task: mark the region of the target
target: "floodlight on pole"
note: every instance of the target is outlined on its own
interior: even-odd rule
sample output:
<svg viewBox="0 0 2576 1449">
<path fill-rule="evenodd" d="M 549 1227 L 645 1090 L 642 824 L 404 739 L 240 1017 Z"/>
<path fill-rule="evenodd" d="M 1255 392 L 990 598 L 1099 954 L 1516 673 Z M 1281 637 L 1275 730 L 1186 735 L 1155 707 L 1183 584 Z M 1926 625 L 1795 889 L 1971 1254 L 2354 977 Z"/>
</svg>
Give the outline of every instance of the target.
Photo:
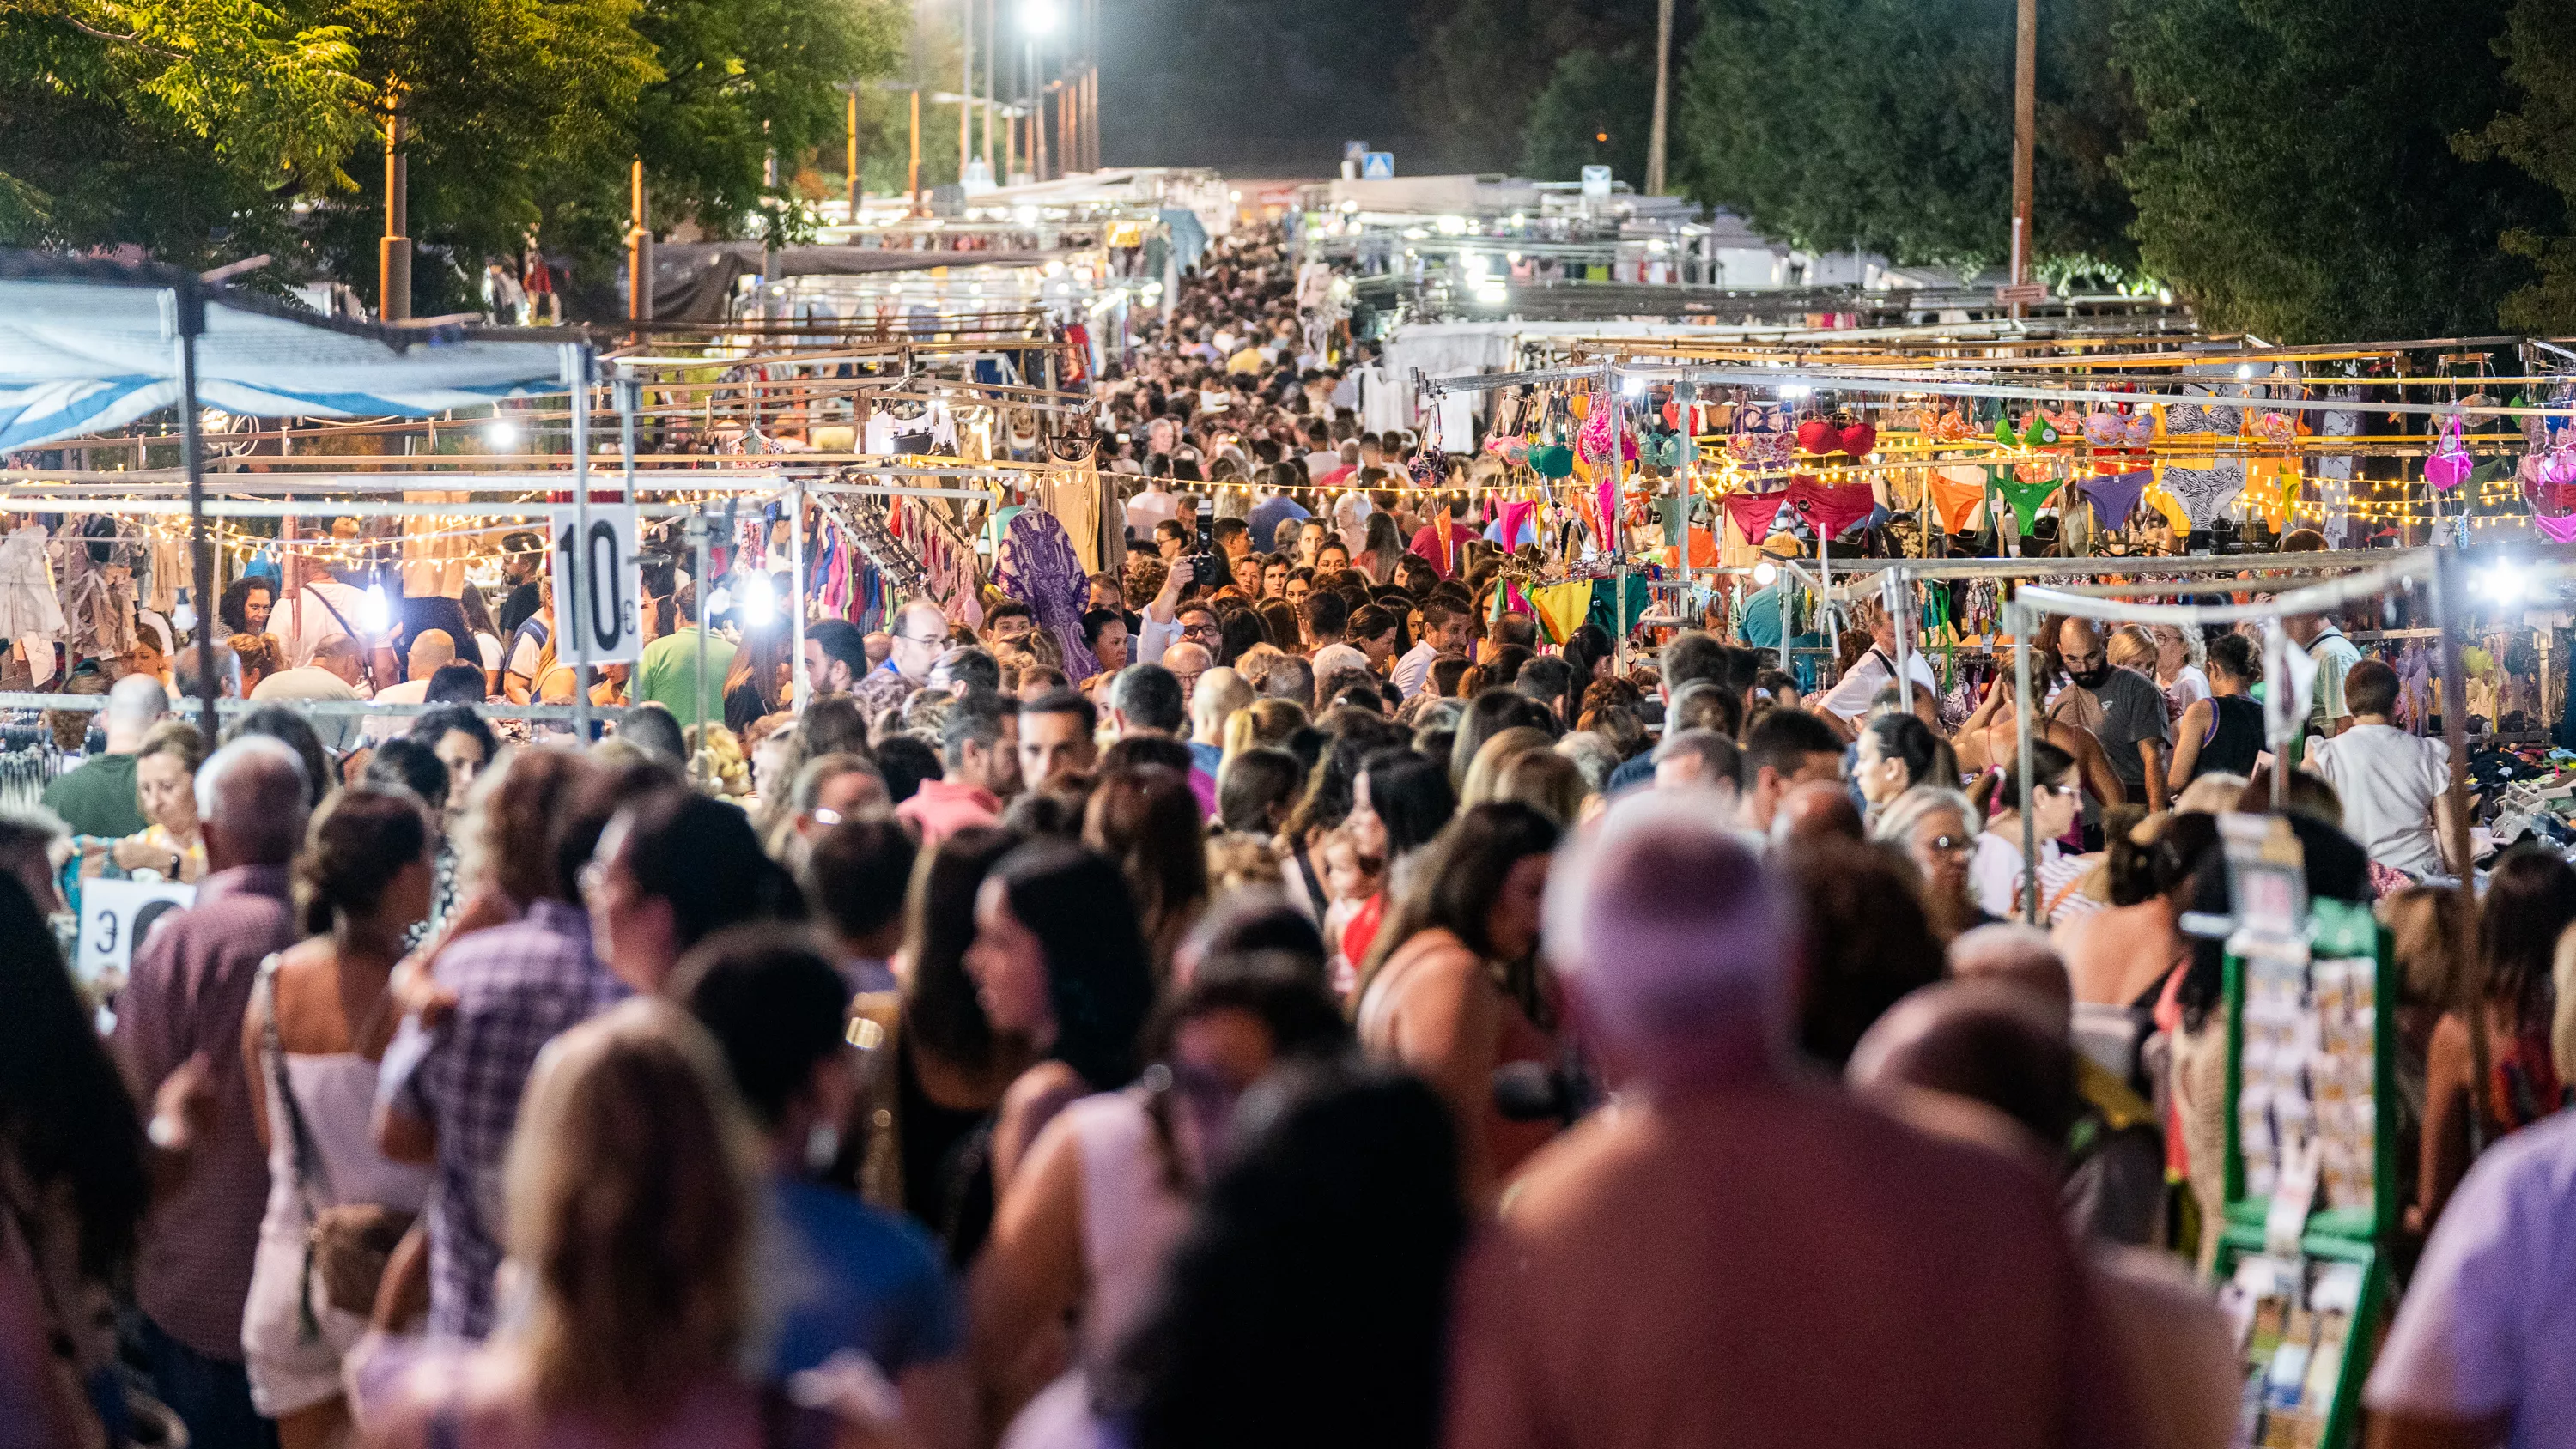
<svg viewBox="0 0 2576 1449">
<path fill-rule="evenodd" d="M 1052 32 L 1059 19 L 1056 5 L 1050 0 L 1028 0 L 1021 8 L 1020 18 L 1023 30 L 1033 35 L 1044 35 Z"/>
</svg>

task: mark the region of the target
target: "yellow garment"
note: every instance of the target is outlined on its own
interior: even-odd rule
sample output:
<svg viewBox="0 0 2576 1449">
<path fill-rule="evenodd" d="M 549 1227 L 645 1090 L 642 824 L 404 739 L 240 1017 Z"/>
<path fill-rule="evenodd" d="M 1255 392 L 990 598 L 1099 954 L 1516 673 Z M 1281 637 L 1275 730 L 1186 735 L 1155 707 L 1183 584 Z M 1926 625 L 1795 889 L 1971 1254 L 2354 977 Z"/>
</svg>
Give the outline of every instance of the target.
<svg viewBox="0 0 2576 1449">
<path fill-rule="evenodd" d="M 2177 500 L 2161 486 L 2161 465 L 2157 464 L 2159 481 L 2149 487 L 2143 495 L 2146 502 L 2164 516 L 2175 533 L 2182 534 L 2190 532 L 2188 517 Z"/>
<path fill-rule="evenodd" d="M 1228 360 L 1226 371 L 1231 374 L 1258 374 L 1266 364 L 1262 354 L 1256 346 L 1247 345 Z"/>
<path fill-rule="evenodd" d="M 1527 591 L 1527 596 L 1553 643 L 1562 646 L 1584 622 L 1591 606 L 1592 586 L 1588 581 L 1551 585 Z"/>
</svg>

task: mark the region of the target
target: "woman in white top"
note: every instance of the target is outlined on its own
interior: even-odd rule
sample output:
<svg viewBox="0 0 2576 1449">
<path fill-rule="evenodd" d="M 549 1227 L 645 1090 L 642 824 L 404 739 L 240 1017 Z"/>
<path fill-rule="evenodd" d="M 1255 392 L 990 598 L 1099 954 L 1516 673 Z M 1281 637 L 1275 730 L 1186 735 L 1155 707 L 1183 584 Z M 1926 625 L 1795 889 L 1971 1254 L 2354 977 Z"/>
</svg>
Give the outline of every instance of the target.
<svg viewBox="0 0 2576 1449">
<path fill-rule="evenodd" d="M 2024 778 L 2009 770 L 2002 776 L 1997 793 L 2005 808 L 1985 822 L 1970 868 L 1970 879 L 1979 907 L 1999 919 L 2018 919 L 2023 916 L 2026 860 L 2022 850 L 2022 810 L 2033 811 L 2038 844 L 2043 916 L 2049 914 L 2050 896 L 2070 873 L 2071 862 L 2061 862 L 2057 838 L 2068 830 L 2080 812 L 2081 790 L 2074 758 L 2051 744 L 2033 742 L 2033 774 Z"/>
<path fill-rule="evenodd" d="M 269 1154 L 271 1182 L 244 1319 L 243 1344 L 253 1403 L 262 1415 L 277 1420 L 283 1449 L 305 1449 L 341 1441 L 349 1423 L 341 1385 L 341 1360 L 365 1330 L 365 1312 L 337 1305 L 306 1247 L 316 1216 L 336 1207 L 364 1205 L 416 1216 L 429 1194 L 430 1168 L 395 1163 L 379 1152 L 370 1126 L 380 1062 L 396 1023 L 386 984 L 411 926 L 426 916 L 432 888 L 431 833 L 421 802 L 407 794 L 362 788 L 342 791 L 316 815 L 296 866 L 298 899 L 312 937 L 267 961 L 245 1021 L 242 1046 L 260 1134 Z"/>
<path fill-rule="evenodd" d="M 1321 984 L 1283 959 L 1255 955 L 1206 960 L 1157 1026 L 1156 1064 L 1135 1087 L 1077 1100 L 1043 1130 L 997 1207 L 991 1236 L 969 1284 L 972 1352 L 989 1424 L 1007 1423 L 1050 1378 L 1059 1380 L 1046 1397 L 1081 1394 L 1082 1371 L 1106 1364 L 1144 1313 L 1243 1092 L 1281 1057 L 1326 1055 L 1348 1047 L 1350 1028 Z M 1070 1313 L 1076 1321 L 1070 1344 L 1057 1329 Z"/>
<path fill-rule="evenodd" d="M 2205 641 L 2197 631 L 2171 625 L 2157 625 L 2147 631 L 2156 648 L 2150 672 L 2167 699 L 2169 717 L 2177 720 L 2196 702 L 2214 693 L 2205 671 L 2206 660 Z"/>
</svg>

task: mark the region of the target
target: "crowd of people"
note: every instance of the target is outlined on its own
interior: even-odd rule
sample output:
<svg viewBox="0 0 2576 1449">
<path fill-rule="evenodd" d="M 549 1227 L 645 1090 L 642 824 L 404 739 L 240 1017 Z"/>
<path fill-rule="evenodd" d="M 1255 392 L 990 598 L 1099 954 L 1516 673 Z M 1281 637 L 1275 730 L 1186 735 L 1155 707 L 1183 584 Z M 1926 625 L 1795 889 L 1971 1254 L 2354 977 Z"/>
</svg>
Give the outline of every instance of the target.
<svg viewBox="0 0 2576 1449">
<path fill-rule="evenodd" d="M 1864 616 L 1842 688 L 1811 696 L 1745 637 L 1685 628 L 1650 649 L 1588 624 L 1554 645 L 1495 586 L 1506 553 L 1445 504 L 1410 508 L 1411 438 L 1361 432 L 1303 346 L 1285 264 L 1253 244 L 1198 271 L 1159 350 L 1104 399 L 1136 463 L 1128 569 L 1093 581 L 1086 679 L 1023 606 L 992 607 L 973 631 L 916 601 L 873 638 L 845 619 L 810 622 L 803 710 L 781 708 L 785 651 L 756 630 L 716 646 L 685 587 L 608 737 L 494 734 L 473 700 L 549 696 L 550 655 L 410 653 L 426 713 L 328 740 L 292 706 L 250 711 L 210 750 L 146 671 L 109 690 L 101 749 L 57 782 L 52 818 L 0 819 L 0 1446 L 143 1443 L 173 1415 L 197 1446 L 1074 1446 L 2223 1445 L 2244 1392 L 2224 1316 L 2190 1271 L 2214 1253 L 2226 1149 L 2221 951 L 2182 920 L 2226 905 L 2217 812 L 2270 809 L 2246 641 L 2056 625 L 2038 661 L 2035 768 L 2018 770 L 2009 680 L 1956 730 L 1904 702 L 1887 619 Z M 2405 956 L 2412 1228 L 2431 1237 L 2370 1390 L 2384 1444 L 2545 1443 L 2570 1423 L 2551 1333 L 2576 1131 L 2558 1111 L 2576 1074 L 2576 870 L 2536 850 L 2497 861 L 2479 914 L 2486 1011 L 2450 1010 L 2438 791 L 2390 732 L 2384 667 L 2336 670 L 2288 810 L 2314 895 L 2383 903 Z M 198 888 L 143 944 L 111 1000 L 83 996 L 47 925 L 74 836 L 82 875 L 153 872 Z M 741 727 L 748 778 L 731 784 L 683 722 L 704 707 Z M 2077 1016 L 2128 1023 L 2119 1070 L 2077 1047 Z"/>
</svg>

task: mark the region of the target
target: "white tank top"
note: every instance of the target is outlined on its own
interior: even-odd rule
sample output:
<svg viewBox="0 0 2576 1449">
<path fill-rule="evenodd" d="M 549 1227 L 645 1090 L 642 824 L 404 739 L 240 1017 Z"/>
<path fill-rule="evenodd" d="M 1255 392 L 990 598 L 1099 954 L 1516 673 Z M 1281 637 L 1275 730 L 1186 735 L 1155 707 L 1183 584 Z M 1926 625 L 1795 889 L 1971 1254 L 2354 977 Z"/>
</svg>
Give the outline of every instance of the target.
<svg viewBox="0 0 2576 1449">
<path fill-rule="evenodd" d="M 1172 1187 L 1171 1168 L 1141 1088 L 1080 1099 L 1061 1113 L 1076 1141 L 1082 1176 L 1082 1249 L 1090 1293 L 1081 1316 L 1078 1344 L 1084 1363 L 1103 1363 L 1147 1310 L 1169 1252 L 1186 1226 L 1190 1206 Z"/>
</svg>

